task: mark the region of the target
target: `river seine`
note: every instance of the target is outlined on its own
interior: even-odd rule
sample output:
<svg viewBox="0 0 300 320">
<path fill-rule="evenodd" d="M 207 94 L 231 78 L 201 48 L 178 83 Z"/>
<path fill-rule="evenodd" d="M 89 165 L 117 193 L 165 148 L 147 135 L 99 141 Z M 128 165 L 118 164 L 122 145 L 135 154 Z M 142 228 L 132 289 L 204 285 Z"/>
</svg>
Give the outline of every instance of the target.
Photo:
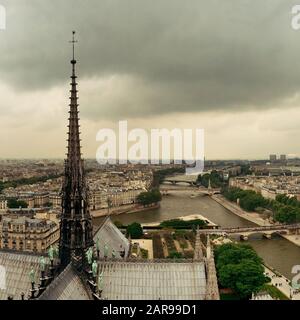
<svg viewBox="0 0 300 320">
<path fill-rule="evenodd" d="M 235 215 L 209 197 L 204 195 L 200 195 L 194 196 L 193 190 L 175 190 L 176 186 L 174 190 L 170 190 L 170 195 L 163 197 L 160 208 L 142 212 L 112 216 L 113 221 L 119 221 L 125 224 L 136 222 L 144 223 L 157 222 L 193 214 L 200 214 L 222 227 L 234 227 L 253 226 L 253 224 Z M 300 264 L 300 248 L 279 236 L 274 236 L 271 240 L 265 239 L 260 235 L 254 235 L 249 237 L 248 241 L 267 264 L 273 267 L 288 278 L 292 279 L 291 269 L 295 265 Z M 95 222 L 97 225 L 97 218 Z"/>
</svg>

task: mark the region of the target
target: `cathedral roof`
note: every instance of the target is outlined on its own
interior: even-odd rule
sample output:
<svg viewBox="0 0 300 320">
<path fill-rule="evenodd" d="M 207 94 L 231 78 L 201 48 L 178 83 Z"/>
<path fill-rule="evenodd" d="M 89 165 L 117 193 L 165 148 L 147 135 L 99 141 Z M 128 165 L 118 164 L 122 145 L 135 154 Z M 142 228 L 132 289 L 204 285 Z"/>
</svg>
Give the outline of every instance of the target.
<svg viewBox="0 0 300 320">
<path fill-rule="evenodd" d="M 103 259 L 103 249 L 100 250 L 100 258 L 98 262 L 98 271 L 103 275 L 101 299 L 118 300 L 155 300 L 159 299 L 182 300 L 202 300 L 206 298 L 207 290 L 207 279 L 205 267 L 205 260 L 137 260 L 121 259 L 119 255 L 120 246 L 124 247 L 127 257 L 130 245 L 128 240 L 108 217 L 103 220 L 102 224 L 96 232 L 94 237 L 95 241 L 99 239 L 101 249 L 106 243 L 109 248 L 108 260 Z M 4 252 L 0 251 L 0 264 L 6 268 L 6 290 L 0 290 L 0 299 L 6 299 L 10 294 L 15 299 L 20 299 L 23 291 L 27 296 L 31 285 L 29 277 L 29 273 L 32 268 L 36 271 L 36 275 L 40 275 L 39 255 Z M 45 300 L 87 300 L 92 298 L 89 289 L 70 263 L 53 281 L 38 299 Z M 112 250 L 115 250 L 116 255 L 115 259 L 110 259 Z"/>
<path fill-rule="evenodd" d="M 95 233 L 94 236 L 94 242 L 96 243 L 98 238 L 100 249 L 100 258 L 103 258 L 104 254 L 104 250 L 103 249 L 106 244 L 108 247 L 108 256 L 111 257 L 112 255 L 112 250 L 114 250 L 116 258 L 120 258 L 120 251 L 123 251 L 125 248 L 125 257 L 127 257 L 129 252 L 130 245 L 129 241 L 119 229 L 111 220 L 108 216 L 103 221 L 101 225 Z"/>
<path fill-rule="evenodd" d="M 206 284 L 205 263 L 192 261 L 190 262 L 163 262 L 163 260 L 159 262 L 119 261 L 103 261 L 99 262 L 99 271 L 103 272 L 102 299 L 115 300 L 199 300 L 204 300 L 206 292 Z"/>
<path fill-rule="evenodd" d="M 90 300 L 91 298 L 90 294 L 88 289 L 70 263 L 64 270 L 64 271 L 59 274 L 47 288 L 44 292 L 37 300 Z"/>
</svg>

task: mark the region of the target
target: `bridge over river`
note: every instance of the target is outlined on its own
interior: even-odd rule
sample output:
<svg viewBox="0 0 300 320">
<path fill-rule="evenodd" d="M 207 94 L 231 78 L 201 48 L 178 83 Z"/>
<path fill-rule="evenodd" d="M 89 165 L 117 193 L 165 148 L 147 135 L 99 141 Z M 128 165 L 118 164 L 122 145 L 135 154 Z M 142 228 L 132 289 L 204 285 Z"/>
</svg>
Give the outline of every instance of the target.
<svg viewBox="0 0 300 320">
<path fill-rule="evenodd" d="M 179 187 L 184 185 L 188 187 L 194 188 L 194 191 L 199 194 L 207 195 L 211 196 L 215 194 L 219 194 L 222 190 L 219 188 L 212 188 L 209 181 L 209 185 L 207 189 L 205 187 L 198 184 L 197 180 L 197 176 L 189 175 L 174 175 L 176 176 L 167 177 L 163 180 L 162 184 L 164 185 L 168 185 L 177 186 Z M 209 173 L 207 172 L 203 172 L 202 174 Z"/>
<path fill-rule="evenodd" d="M 235 234 L 240 235 L 241 239 L 246 240 L 252 234 L 263 234 L 267 238 L 271 238 L 272 234 L 299 234 L 300 228 L 300 223 L 296 224 L 278 224 L 262 226 L 246 227 L 225 228 L 217 229 L 203 229 L 200 231 L 204 234 L 214 234 L 226 236 L 230 234 Z"/>
<path fill-rule="evenodd" d="M 197 182 L 193 180 L 182 180 L 174 178 L 168 178 L 163 180 L 163 184 L 167 184 L 167 183 L 175 185 L 178 184 L 185 184 L 191 186 L 197 186 Z"/>
</svg>

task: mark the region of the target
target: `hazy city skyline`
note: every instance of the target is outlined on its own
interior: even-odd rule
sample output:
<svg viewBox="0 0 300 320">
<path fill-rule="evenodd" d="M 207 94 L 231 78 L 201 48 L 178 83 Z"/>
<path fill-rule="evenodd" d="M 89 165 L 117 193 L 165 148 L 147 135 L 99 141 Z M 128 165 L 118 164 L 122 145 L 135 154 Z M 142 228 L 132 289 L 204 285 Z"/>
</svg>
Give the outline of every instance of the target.
<svg viewBox="0 0 300 320">
<path fill-rule="evenodd" d="M 241 159 L 268 158 L 268 154 L 300 155 L 300 145 L 295 137 L 299 134 L 300 70 L 298 60 L 300 53 L 300 33 L 291 28 L 291 9 L 295 1 L 271 0 L 263 3 L 259 1 L 227 2 L 213 1 L 209 3 L 193 0 L 186 4 L 176 0 L 153 3 L 133 0 L 129 1 L 89 1 L 89 5 L 82 1 L 53 1 L 43 4 L 39 1 L 11 0 L 0 0 L 7 12 L 7 29 L 0 31 L 0 48 L 1 52 L 0 69 L 1 118 L 0 141 L 2 147 L 1 158 L 63 158 L 66 150 L 66 118 L 69 103 L 68 96 L 71 68 L 69 63 L 71 53 L 70 40 L 71 30 L 76 29 L 80 44 L 77 49 L 80 105 L 84 158 L 95 158 L 97 148 L 96 133 L 101 128 L 116 128 L 119 120 L 128 120 L 130 128 L 205 128 L 205 153 L 207 159 Z"/>
</svg>

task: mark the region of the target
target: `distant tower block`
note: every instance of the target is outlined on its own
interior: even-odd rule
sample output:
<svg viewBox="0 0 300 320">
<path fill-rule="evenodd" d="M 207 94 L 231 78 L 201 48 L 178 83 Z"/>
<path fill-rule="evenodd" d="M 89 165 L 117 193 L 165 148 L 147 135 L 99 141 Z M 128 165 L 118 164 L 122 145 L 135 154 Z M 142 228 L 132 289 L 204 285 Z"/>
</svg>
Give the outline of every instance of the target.
<svg viewBox="0 0 300 320">
<path fill-rule="evenodd" d="M 270 161 L 276 161 L 277 159 L 277 158 L 276 154 L 270 154 Z"/>
<path fill-rule="evenodd" d="M 280 161 L 286 161 L 286 159 L 287 159 L 285 154 L 281 154 L 280 157 Z"/>
</svg>

